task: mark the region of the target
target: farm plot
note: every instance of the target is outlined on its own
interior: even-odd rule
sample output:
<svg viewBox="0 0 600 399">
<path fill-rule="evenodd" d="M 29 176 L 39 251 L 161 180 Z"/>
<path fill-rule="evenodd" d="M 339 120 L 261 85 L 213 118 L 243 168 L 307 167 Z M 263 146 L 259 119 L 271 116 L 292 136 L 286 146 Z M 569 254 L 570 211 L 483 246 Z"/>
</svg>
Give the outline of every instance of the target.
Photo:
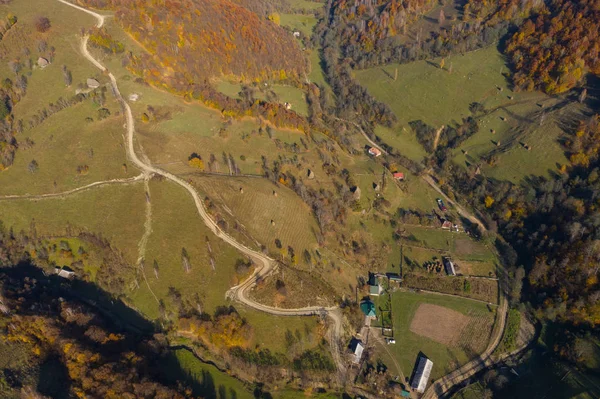
<svg viewBox="0 0 600 399">
<path fill-rule="evenodd" d="M 406 286 L 415 289 L 420 289 L 462 296 L 494 304 L 498 302 L 498 283 L 496 280 L 476 278 L 440 276 L 423 275 L 410 273 L 404 276 L 404 282 Z"/>
<path fill-rule="evenodd" d="M 418 308 L 410 324 L 410 331 L 414 333 L 428 338 L 447 346 L 455 346 L 459 341 L 463 331 L 470 321 L 469 317 L 457 311 L 437 305 L 423 303 Z"/>
<path fill-rule="evenodd" d="M 494 318 L 494 314 L 487 309 L 486 305 L 463 299 L 430 294 L 397 291 L 392 294 L 395 344 L 388 347 L 396 357 L 405 375 L 410 375 L 418 355 L 422 353 L 434 362 L 431 378 L 436 379 L 465 363 L 482 352 L 487 345 L 492 328 Z M 459 330 L 460 334 L 455 334 L 454 328 Z M 453 317 L 457 317 L 459 321 L 454 321 Z"/>
</svg>

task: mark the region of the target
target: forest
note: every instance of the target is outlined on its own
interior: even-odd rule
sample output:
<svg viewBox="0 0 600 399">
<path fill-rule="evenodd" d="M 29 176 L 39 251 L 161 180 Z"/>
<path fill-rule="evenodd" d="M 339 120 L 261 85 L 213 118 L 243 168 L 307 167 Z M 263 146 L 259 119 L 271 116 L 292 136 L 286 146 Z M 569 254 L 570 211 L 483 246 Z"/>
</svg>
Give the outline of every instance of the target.
<svg viewBox="0 0 600 399">
<path fill-rule="evenodd" d="M 224 75 L 237 77 L 242 80 L 267 79 L 281 80 L 298 75 L 307 70 L 304 59 L 292 36 L 274 23 L 228 0 L 179 0 L 166 3 L 158 2 L 111 0 L 84 0 L 84 4 L 97 8 L 109 8 L 115 10 L 117 20 L 124 30 L 144 46 L 146 53 L 137 60 L 139 68 L 143 69 L 149 83 L 157 83 L 175 87 L 202 82 L 207 79 Z"/>
</svg>

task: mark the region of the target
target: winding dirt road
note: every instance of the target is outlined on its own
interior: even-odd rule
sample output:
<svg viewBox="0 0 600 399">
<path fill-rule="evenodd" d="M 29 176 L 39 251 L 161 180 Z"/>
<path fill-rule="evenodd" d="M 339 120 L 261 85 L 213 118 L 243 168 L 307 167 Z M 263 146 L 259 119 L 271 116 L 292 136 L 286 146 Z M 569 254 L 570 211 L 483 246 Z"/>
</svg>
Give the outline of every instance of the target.
<svg viewBox="0 0 600 399">
<path fill-rule="evenodd" d="M 83 56 L 109 77 L 113 92 L 121 105 L 126 116 L 127 138 L 127 156 L 134 165 L 142 171 L 144 175 L 160 175 L 186 189 L 192 197 L 196 206 L 198 213 L 206 225 L 215 235 L 253 260 L 258 267 L 250 277 L 240 284 L 229 289 L 226 294 L 227 298 L 238 301 L 254 309 L 278 316 L 299 316 L 326 315 L 334 322 L 330 330 L 332 334 L 330 342 L 334 359 L 341 375 L 345 374 L 346 369 L 340 357 L 339 340 L 342 330 L 342 320 L 341 311 L 336 307 L 327 308 L 316 306 L 293 309 L 281 309 L 261 304 L 250 299 L 246 292 L 255 285 L 257 280 L 265 277 L 273 271 L 277 264 L 275 260 L 262 253 L 249 248 L 237 241 L 219 228 L 215 221 L 209 216 L 200 197 L 196 191 L 189 183 L 173 174 L 143 162 L 135 152 L 134 142 L 135 124 L 131 108 L 121 94 L 115 76 L 89 53 L 87 45 L 89 37 L 85 35 L 81 43 L 81 51 Z M 80 10 L 94 16 L 97 20 L 97 27 L 103 27 L 105 17 L 97 13 L 71 3 L 65 0 L 56 0 L 62 3 Z"/>
</svg>

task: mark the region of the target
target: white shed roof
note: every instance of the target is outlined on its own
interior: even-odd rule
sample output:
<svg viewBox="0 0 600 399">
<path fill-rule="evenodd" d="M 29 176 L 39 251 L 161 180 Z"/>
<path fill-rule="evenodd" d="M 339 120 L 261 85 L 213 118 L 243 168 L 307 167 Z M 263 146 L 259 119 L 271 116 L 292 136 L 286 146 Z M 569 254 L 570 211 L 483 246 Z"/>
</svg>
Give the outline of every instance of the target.
<svg viewBox="0 0 600 399">
<path fill-rule="evenodd" d="M 417 390 L 417 392 L 422 393 L 424 392 L 428 382 L 433 364 L 432 361 L 425 357 L 421 357 L 411 384 L 412 388 Z"/>
</svg>

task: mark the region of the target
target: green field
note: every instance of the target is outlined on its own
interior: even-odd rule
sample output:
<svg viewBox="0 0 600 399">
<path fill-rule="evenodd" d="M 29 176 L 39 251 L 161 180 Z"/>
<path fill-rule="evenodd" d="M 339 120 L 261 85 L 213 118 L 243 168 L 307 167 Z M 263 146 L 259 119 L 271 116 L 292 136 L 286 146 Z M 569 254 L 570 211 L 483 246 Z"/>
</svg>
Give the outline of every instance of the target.
<svg viewBox="0 0 600 399">
<path fill-rule="evenodd" d="M 84 231 L 100 234 L 125 255 L 125 259 L 133 265 L 137 257 L 137 247 L 144 230 L 144 191 L 143 184 L 138 183 L 131 185 L 124 185 L 106 186 L 71 195 L 63 199 L 57 198 L 38 200 L 8 200 L 0 201 L 0 218 L 7 227 L 11 227 L 16 231 L 29 231 L 33 220 L 38 236 L 54 236 L 65 237 L 68 225 L 74 234 Z"/>
<path fill-rule="evenodd" d="M 316 84 L 322 89 L 326 86 L 328 86 L 325 73 L 321 64 L 320 51 L 320 49 L 316 48 L 310 51 L 310 53 L 309 60 L 310 58 L 311 71 L 308 77 L 312 83 Z"/>
<path fill-rule="evenodd" d="M 289 2 L 294 9 L 301 9 L 310 10 L 322 8 L 323 8 L 325 3 L 308 0 L 294 0 Z"/>
<path fill-rule="evenodd" d="M 229 398 L 246 399 L 250 399 L 254 397 L 247 386 L 237 379 L 222 372 L 214 366 L 204 363 L 198 359 L 190 352 L 184 349 L 178 349 L 173 352 L 179 366 L 192 378 L 195 384 L 191 385 L 199 392 L 194 392 L 208 398 L 221 398 L 225 399 Z"/>
<path fill-rule="evenodd" d="M 36 143 L 31 149 L 22 148 L 17 151 L 14 164 L 5 171 L 0 172 L 0 195 L 14 195 L 58 193 L 99 181 L 130 177 L 139 173 L 134 167 L 123 167 L 129 164 L 126 158 L 121 117 L 116 116 L 103 120 L 89 123 L 84 120 L 86 115 L 96 116 L 94 106 L 88 100 L 52 116 L 42 124 L 24 133 Z M 34 174 L 29 171 L 28 165 L 33 160 L 37 161 L 39 168 Z M 78 174 L 77 167 L 87 165 L 90 169 L 84 174 Z M 76 136 L 77 140 L 72 139 Z"/>
<path fill-rule="evenodd" d="M 299 257 L 305 249 L 313 250 L 317 245 L 314 232 L 319 229 L 309 207 L 290 189 L 282 186 L 278 186 L 265 179 L 209 176 L 199 176 L 191 178 L 202 193 L 209 196 L 214 202 L 223 204 L 233 215 L 232 219 L 239 222 L 256 241 L 267 246 L 270 252 L 277 254 L 279 251 L 275 245 L 275 239 L 279 239 L 284 247 L 292 246 Z M 244 189 L 242 194 L 239 189 Z M 274 197 L 273 192 L 278 194 Z"/>
<path fill-rule="evenodd" d="M 171 182 L 152 181 L 150 185 L 150 194 L 152 210 L 152 232 L 148 240 L 145 258 L 145 275 L 152 292 L 172 310 L 176 308 L 168 294 L 169 287 L 175 287 L 184 298 L 195 304 L 195 294 L 199 295 L 203 311 L 212 313 L 215 307 L 223 304 L 225 300 L 225 291 L 236 282 L 234 270 L 235 261 L 243 256 L 212 234 L 198 214 L 192 198 L 187 191 Z M 142 278 L 140 288 L 131 294 L 134 304 L 142 313 L 151 318 L 158 317 L 158 304 Z M 186 249 L 192 270 L 186 274 L 182 264 L 182 248 Z M 207 238 L 215 261 L 215 271 L 211 266 Z M 155 260 L 159 265 L 158 280 L 153 269 Z"/>
<path fill-rule="evenodd" d="M 478 118 L 480 131 L 465 141 L 460 147 L 453 150 L 454 161 L 460 165 L 481 164 L 483 172 L 490 177 L 520 182 L 525 176 L 534 175 L 547 176 L 567 161 L 558 140 L 564 134 L 558 125 L 558 117 L 551 113 L 542 122 L 542 116 L 545 112 L 537 104 L 553 105 L 560 101 L 538 92 L 512 92 L 504 75 L 509 69 L 502 54 L 493 46 L 461 55 L 453 55 L 444 59 L 444 69 L 440 68 L 441 59 L 414 62 L 400 65 L 396 64 L 356 71 L 356 78 L 376 99 L 389 105 L 398 118 L 399 124 L 392 129 L 380 127 L 376 128 L 376 135 L 404 155 L 414 160 L 420 161 L 426 154 L 408 125 L 410 121 L 421 120 L 435 128 L 445 125 L 455 126 L 471 114 L 469 104 L 479 102 L 486 108 L 486 114 Z M 482 159 L 490 155 L 497 155 L 496 166 L 490 166 Z M 524 149 L 522 142 L 532 146 L 532 152 Z M 396 69 L 398 73 L 397 81 L 393 79 Z M 566 109 L 557 113 L 563 114 L 570 111 Z"/>
<path fill-rule="evenodd" d="M 392 296 L 392 308 L 394 328 L 394 337 L 397 343 L 388 347 L 395 356 L 401 367 L 404 375 L 410 376 L 420 351 L 434 362 L 434 366 L 431 375 L 431 379 L 436 379 L 455 369 L 457 365 L 463 364 L 476 354 L 469 354 L 460 346 L 449 347 L 428 338 L 422 337 L 410 331 L 410 323 L 419 305 L 425 303 L 446 307 L 469 316 L 473 319 L 480 319 L 491 331 L 494 315 L 487 310 L 486 305 L 468 300 L 430 294 L 418 294 L 407 292 L 394 292 Z M 477 341 L 477 346 L 481 348 L 487 346 L 486 332 L 481 330 L 481 324 L 478 331 L 470 331 L 471 340 Z"/>
<path fill-rule="evenodd" d="M 312 35 L 312 31 L 318 20 L 313 15 L 293 14 L 281 14 L 281 25 L 288 27 L 293 30 L 302 32 L 306 37 L 310 37 Z"/>
</svg>

